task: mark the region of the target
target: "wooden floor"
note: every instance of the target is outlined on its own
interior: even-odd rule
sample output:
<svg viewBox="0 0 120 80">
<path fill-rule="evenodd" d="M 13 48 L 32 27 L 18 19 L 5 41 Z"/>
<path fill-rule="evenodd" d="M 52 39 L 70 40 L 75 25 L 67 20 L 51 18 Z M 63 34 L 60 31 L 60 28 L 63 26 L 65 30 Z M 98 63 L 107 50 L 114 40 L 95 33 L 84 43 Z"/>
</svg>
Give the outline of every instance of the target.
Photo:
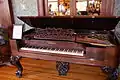
<svg viewBox="0 0 120 80">
<path fill-rule="evenodd" d="M 21 64 L 22 64 L 24 69 L 23 73 L 23 77 L 21 78 L 20 79 L 15 76 L 16 67 L 12 66 L 4 66 L 0 68 L 0 80 L 105 80 L 106 76 L 104 73 L 103 74 L 99 67 L 95 67 L 80 65 L 74 64 L 70 64 L 70 68 L 69 72 L 67 76 L 59 76 L 56 70 L 56 63 L 52 61 L 37 60 L 33 59 L 26 58 L 22 58 L 21 60 Z"/>
</svg>

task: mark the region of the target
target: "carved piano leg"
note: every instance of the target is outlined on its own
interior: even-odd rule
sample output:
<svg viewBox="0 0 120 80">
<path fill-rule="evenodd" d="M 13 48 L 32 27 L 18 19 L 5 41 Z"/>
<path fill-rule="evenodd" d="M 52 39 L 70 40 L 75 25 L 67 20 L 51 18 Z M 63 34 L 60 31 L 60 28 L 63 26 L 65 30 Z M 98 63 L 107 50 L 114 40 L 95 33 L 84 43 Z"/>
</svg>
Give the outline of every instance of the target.
<svg viewBox="0 0 120 80">
<path fill-rule="evenodd" d="M 69 64 L 70 63 L 66 62 L 57 61 L 56 64 L 56 68 L 60 76 L 66 76 L 69 69 Z"/>
<path fill-rule="evenodd" d="M 107 80 L 117 80 L 118 78 L 118 69 L 109 67 L 110 66 L 104 66 L 100 68 L 102 69 L 102 71 L 106 74 L 108 75 Z"/>
<path fill-rule="evenodd" d="M 22 74 L 23 68 L 19 60 L 20 60 L 21 57 L 17 56 L 11 56 L 10 59 L 10 63 L 18 68 L 18 70 L 16 72 L 16 76 L 20 78 L 21 76 L 22 78 Z"/>
</svg>

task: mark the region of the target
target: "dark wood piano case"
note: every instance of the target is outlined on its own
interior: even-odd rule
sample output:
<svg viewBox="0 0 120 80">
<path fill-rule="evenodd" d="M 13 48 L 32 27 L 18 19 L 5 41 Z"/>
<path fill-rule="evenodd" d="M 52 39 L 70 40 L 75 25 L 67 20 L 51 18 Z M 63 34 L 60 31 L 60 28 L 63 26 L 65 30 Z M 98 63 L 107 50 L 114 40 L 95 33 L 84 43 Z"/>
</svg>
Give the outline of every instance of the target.
<svg viewBox="0 0 120 80">
<path fill-rule="evenodd" d="M 28 51 L 29 52 L 24 51 L 20 51 L 17 42 L 19 42 L 18 40 L 14 40 L 10 39 L 10 43 L 12 55 L 17 57 L 19 56 L 33 58 L 47 60 L 52 60 L 56 61 L 56 67 L 59 73 L 59 75 L 66 75 L 66 74 L 68 71 L 69 67 L 69 63 L 73 63 L 87 65 L 96 66 L 100 67 L 103 71 L 104 72 L 108 74 L 108 78 L 111 80 L 115 80 L 117 79 L 118 71 L 117 73 L 118 61 L 119 56 L 118 49 L 117 45 L 113 44 L 115 46 L 107 46 L 96 44 L 91 44 L 91 42 L 85 43 L 87 42 L 83 42 L 78 39 L 78 42 L 85 47 L 86 51 L 85 56 L 81 57 L 82 56 L 72 56 L 68 55 L 52 54 L 46 54 L 36 53 Z M 72 17 L 68 16 L 64 17 L 53 17 L 47 16 L 45 17 L 17 17 L 22 20 L 26 23 L 33 27 L 33 26 L 37 28 L 44 28 L 47 26 L 58 28 L 62 28 L 79 29 L 94 30 L 98 31 L 100 30 L 105 31 L 109 31 L 115 28 L 115 27 L 119 20 L 120 19 L 113 16 L 111 17 L 94 17 L 94 18 L 90 16 L 86 17 L 76 17 L 78 16 Z M 18 72 L 17 73 L 20 78 L 22 74 L 22 68 L 20 64 L 18 61 L 18 65 L 20 65 L 18 68 Z M 19 60 L 18 57 L 17 60 Z M 66 44 L 65 46 L 67 46 Z"/>
</svg>

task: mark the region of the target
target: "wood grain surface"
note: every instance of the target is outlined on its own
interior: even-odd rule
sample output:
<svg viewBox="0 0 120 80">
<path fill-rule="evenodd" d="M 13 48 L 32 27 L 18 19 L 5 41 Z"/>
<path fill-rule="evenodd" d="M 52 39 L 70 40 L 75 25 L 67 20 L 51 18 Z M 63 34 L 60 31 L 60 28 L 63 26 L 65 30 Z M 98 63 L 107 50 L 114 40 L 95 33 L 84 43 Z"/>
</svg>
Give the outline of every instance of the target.
<svg viewBox="0 0 120 80">
<path fill-rule="evenodd" d="M 98 67 L 87 66 L 75 64 L 70 64 L 70 69 L 67 76 L 59 76 L 57 71 L 56 70 L 56 62 L 52 61 L 37 60 L 28 58 L 22 58 L 21 60 L 21 64 L 22 64 L 24 69 L 23 72 L 23 77 L 21 78 L 20 79 L 15 76 L 15 71 L 17 70 L 16 67 L 12 66 L 4 66 L 0 68 L 0 79 L 5 80 L 105 80 L 106 76 L 104 73 L 102 73 L 101 69 Z"/>
</svg>

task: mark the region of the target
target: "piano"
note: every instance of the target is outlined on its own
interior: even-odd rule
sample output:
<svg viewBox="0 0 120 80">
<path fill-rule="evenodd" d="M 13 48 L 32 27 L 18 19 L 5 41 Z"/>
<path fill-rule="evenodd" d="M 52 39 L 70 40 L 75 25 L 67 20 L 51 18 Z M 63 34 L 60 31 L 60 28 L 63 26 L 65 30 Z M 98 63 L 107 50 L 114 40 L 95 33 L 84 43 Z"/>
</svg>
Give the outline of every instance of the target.
<svg viewBox="0 0 120 80">
<path fill-rule="evenodd" d="M 111 79 L 116 80 L 118 74 L 117 70 L 118 66 L 118 57 L 119 59 L 118 49 L 116 41 L 115 35 L 110 34 L 110 33 L 115 27 L 119 21 L 119 18 L 118 18 L 114 16 L 93 16 L 83 16 L 85 17 L 79 16 L 39 16 L 34 17 L 30 16 L 19 16 L 18 18 L 33 28 L 30 29 L 22 32 L 22 38 L 20 39 L 10 39 L 10 43 L 12 55 L 11 59 L 12 59 L 15 66 L 17 66 L 18 70 L 16 72 L 16 76 L 21 77 L 23 69 L 22 66 L 19 61 L 20 57 L 27 57 L 31 58 L 47 60 L 52 61 L 56 61 L 56 68 L 60 76 L 61 75 L 66 75 L 69 70 L 69 64 L 71 63 L 87 65 L 101 67 L 102 71 L 108 74 L 108 79 L 111 80 Z"/>
</svg>

